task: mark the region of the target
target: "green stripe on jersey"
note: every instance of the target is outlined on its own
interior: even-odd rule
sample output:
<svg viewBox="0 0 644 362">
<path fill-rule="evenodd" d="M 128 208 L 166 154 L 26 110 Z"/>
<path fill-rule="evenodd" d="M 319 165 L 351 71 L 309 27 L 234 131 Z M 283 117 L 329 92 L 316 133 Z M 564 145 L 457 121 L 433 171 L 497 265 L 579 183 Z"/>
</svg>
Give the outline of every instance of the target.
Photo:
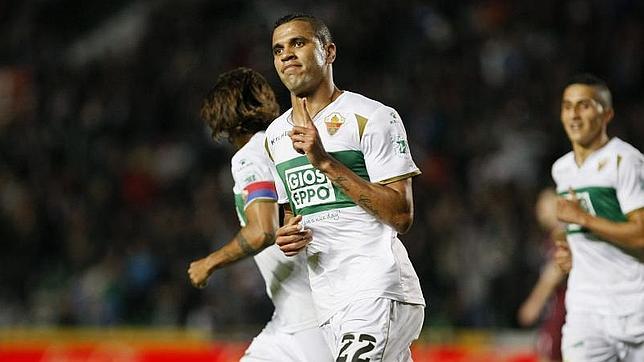
<svg viewBox="0 0 644 362">
<path fill-rule="evenodd" d="M 244 207 L 245 205 L 243 197 L 241 194 L 235 194 L 235 209 L 241 225 L 244 226 L 247 224 L 247 219 Z"/>
<path fill-rule="evenodd" d="M 306 215 L 328 210 L 349 207 L 356 205 L 344 192 L 330 181 L 327 176 L 312 166 L 306 156 L 301 156 L 276 165 L 278 173 L 286 187 L 291 207 L 295 214 Z M 346 151 L 330 152 L 330 155 L 346 166 L 363 179 L 370 181 L 366 168 L 364 157 L 361 151 L 348 150 Z"/>
<path fill-rule="evenodd" d="M 615 189 L 611 187 L 587 187 L 574 190 L 582 208 L 591 214 L 597 216 L 616 222 L 627 222 L 627 217 L 622 213 Z M 567 233 L 589 233 L 589 230 L 574 224 L 567 225 Z M 560 196 L 567 197 L 569 193 L 568 191 L 560 193 Z"/>
</svg>

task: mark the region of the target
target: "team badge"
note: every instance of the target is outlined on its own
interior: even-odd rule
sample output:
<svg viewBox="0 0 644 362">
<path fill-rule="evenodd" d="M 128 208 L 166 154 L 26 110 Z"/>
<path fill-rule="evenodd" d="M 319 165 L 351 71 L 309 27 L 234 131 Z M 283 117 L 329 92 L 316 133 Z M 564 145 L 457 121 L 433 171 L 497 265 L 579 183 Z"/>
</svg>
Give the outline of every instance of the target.
<svg viewBox="0 0 644 362">
<path fill-rule="evenodd" d="M 345 121 L 344 117 L 340 114 L 336 112 L 335 112 L 326 117 L 324 120 L 329 135 L 333 136 L 344 123 Z"/>
</svg>

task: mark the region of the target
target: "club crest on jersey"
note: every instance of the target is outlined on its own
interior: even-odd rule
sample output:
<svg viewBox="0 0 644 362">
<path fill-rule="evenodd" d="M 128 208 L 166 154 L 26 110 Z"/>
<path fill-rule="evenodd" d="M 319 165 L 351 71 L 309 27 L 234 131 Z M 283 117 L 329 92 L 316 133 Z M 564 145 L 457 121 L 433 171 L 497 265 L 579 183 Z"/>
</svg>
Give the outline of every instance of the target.
<svg viewBox="0 0 644 362">
<path fill-rule="evenodd" d="M 345 121 L 344 117 L 340 114 L 336 112 L 335 112 L 325 117 L 324 122 L 326 126 L 327 131 L 332 137 L 344 123 Z"/>
</svg>

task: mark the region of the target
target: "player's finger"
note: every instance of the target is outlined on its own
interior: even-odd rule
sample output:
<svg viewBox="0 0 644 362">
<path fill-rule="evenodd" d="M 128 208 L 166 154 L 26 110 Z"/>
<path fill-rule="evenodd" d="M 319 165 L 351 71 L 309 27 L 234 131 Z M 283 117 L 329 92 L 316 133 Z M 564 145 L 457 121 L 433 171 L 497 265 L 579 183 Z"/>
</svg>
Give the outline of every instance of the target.
<svg viewBox="0 0 644 362">
<path fill-rule="evenodd" d="M 304 135 L 308 130 L 308 128 L 296 126 L 292 126 L 294 127 L 286 134 L 290 137 L 292 137 L 300 135 Z"/>
<path fill-rule="evenodd" d="M 304 126 L 308 128 L 312 128 L 315 127 L 312 120 L 307 108 L 307 98 L 302 98 L 302 113 L 304 122 Z"/>
<path fill-rule="evenodd" d="M 276 244 L 283 250 L 290 250 L 300 248 L 308 244 L 312 239 L 312 232 L 309 230 L 305 230 L 293 235 L 281 237 L 276 240 Z"/>
<path fill-rule="evenodd" d="M 296 233 L 291 235 L 282 235 L 278 236 L 275 240 L 275 244 L 279 246 L 280 248 L 285 245 L 292 243 L 299 237 Z"/>
<path fill-rule="evenodd" d="M 297 231 L 289 235 L 285 235 L 277 237 L 275 243 L 280 247 L 300 242 L 300 241 L 307 236 L 305 236 L 306 232 Z"/>
<path fill-rule="evenodd" d="M 280 250 L 287 256 L 293 256 L 297 254 L 303 250 L 308 244 L 309 243 L 304 243 L 304 244 L 297 246 L 299 247 L 294 247 L 286 249 L 287 248 L 281 248 Z"/>
<path fill-rule="evenodd" d="M 568 244 L 566 239 L 564 238 L 557 238 L 552 240 L 554 240 L 555 247 L 556 246 L 562 248 L 568 248 Z"/>
<path fill-rule="evenodd" d="M 314 127 L 312 120 L 307 108 L 307 98 L 298 98 L 297 96 L 295 100 L 297 109 L 297 119 L 294 118 L 293 124 L 296 126 L 309 128 Z"/>
<path fill-rule="evenodd" d="M 294 134 L 290 136 L 291 139 L 293 143 L 298 142 L 303 143 L 307 141 L 308 137 L 306 135 L 300 134 Z"/>
<path fill-rule="evenodd" d="M 567 250 L 562 249 L 558 249 L 554 254 L 554 258 L 557 264 L 562 264 L 567 262 L 571 260 L 571 255 L 569 251 Z"/>
<path fill-rule="evenodd" d="M 290 218 L 285 225 L 285 226 L 296 225 L 302 220 L 302 215 L 297 215 L 295 216 Z"/>
<path fill-rule="evenodd" d="M 299 232 L 299 228 L 296 224 L 295 226 L 291 225 L 292 226 L 285 226 L 278 229 L 276 233 L 276 237 L 279 241 L 279 238 L 285 238 L 293 235 L 298 233 Z"/>
<path fill-rule="evenodd" d="M 309 243 L 298 243 L 296 244 L 290 244 L 283 246 L 280 247 L 280 250 L 285 253 L 296 252 L 304 248 Z"/>
<path fill-rule="evenodd" d="M 205 281 L 200 279 L 196 275 L 192 274 L 190 276 L 190 281 L 193 286 L 197 288 L 203 288 Z"/>
<path fill-rule="evenodd" d="M 559 220 L 560 219 L 561 219 L 562 214 L 563 215 L 568 202 L 571 201 L 560 197 L 560 198 L 557 199 L 556 206 L 556 214 Z"/>
<path fill-rule="evenodd" d="M 571 187 L 569 187 L 570 200 L 571 199 L 573 201 L 577 201 L 577 197 L 575 192 L 573 188 Z"/>
<path fill-rule="evenodd" d="M 293 122 L 294 126 L 304 127 L 306 124 L 305 118 L 307 114 L 305 114 L 303 110 L 302 99 L 297 97 L 295 97 L 295 104 L 293 104 Z"/>
<path fill-rule="evenodd" d="M 293 127 L 289 133 L 291 134 L 289 135 L 306 135 L 310 133 L 311 131 L 311 129 L 306 127 L 298 126 L 293 126 Z"/>
<path fill-rule="evenodd" d="M 304 122 L 304 127 L 309 127 L 312 122 L 313 124 L 313 121 L 311 119 L 311 114 L 310 116 L 309 111 L 306 107 L 306 103 L 307 104 L 306 98 L 302 98 L 302 119 Z"/>
<path fill-rule="evenodd" d="M 561 209 L 564 206 L 568 200 L 562 197 L 558 197 L 560 198 L 557 198 L 556 205 L 557 210 Z"/>
</svg>

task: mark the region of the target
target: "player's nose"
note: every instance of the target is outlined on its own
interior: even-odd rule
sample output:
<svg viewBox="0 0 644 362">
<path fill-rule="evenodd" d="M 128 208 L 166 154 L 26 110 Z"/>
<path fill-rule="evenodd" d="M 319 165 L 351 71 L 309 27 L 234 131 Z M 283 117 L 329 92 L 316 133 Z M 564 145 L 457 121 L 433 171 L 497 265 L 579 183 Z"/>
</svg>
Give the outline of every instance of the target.
<svg viewBox="0 0 644 362">
<path fill-rule="evenodd" d="M 294 59 L 296 56 L 292 50 L 292 48 L 291 47 L 287 47 L 285 48 L 284 48 L 281 55 L 280 56 L 280 60 L 284 62 Z"/>
</svg>

